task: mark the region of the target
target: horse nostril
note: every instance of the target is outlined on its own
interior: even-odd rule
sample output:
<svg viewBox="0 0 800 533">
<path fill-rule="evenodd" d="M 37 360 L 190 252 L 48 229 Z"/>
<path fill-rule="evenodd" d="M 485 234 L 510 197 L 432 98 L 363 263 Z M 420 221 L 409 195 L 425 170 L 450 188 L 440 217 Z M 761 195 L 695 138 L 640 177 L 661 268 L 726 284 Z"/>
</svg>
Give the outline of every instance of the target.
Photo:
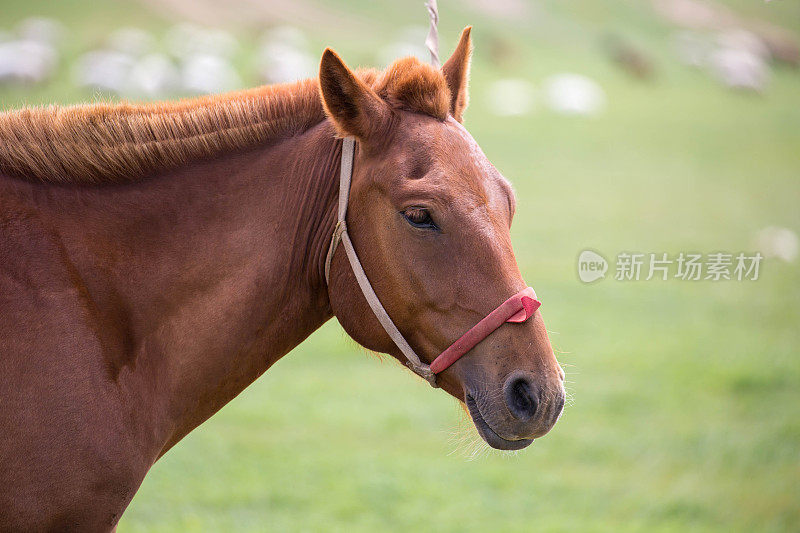
<svg viewBox="0 0 800 533">
<path fill-rule="evenodd" d="M 538 406 L 538 400 L 534 388 L 529 380 L 523 377 L 512 377 L 506 383 L 504 387 L 505 397 L 507 405 L 511 413 L 515 418 L 525 421 L 531 419 L 536 413 Z"/>
</svg>

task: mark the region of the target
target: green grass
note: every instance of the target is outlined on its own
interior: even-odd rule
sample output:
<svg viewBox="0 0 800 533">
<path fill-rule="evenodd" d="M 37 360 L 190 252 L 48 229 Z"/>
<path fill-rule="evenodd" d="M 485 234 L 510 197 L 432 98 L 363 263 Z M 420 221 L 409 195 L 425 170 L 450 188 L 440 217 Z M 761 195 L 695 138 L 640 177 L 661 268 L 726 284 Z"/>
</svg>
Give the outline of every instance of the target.
<svg viewBox="0 0 800 533">
<path fill-rule="evenodd" d="M 450 50 L 461 25 L 476 24 L 476 50 L 468 126 L 493 162 L 514 182 L 520 203 L 513 234 L 521 269 L 543 299 L 545 318 L 568 375 L 572 404 L 552 433 L 517 455 L 487 453 L 470 462 L 463 451 L 467 425 L 453 400 L 419 382 L 393 362 L 382 363 L 358 350 L 332 320 L 234 401 L 168 453 L 151 471 L 120 524 L 119 531 L 322 530 L 550 531 L 798 531 L 800 524 L 800 277 L 798 265 L 767 259 L 758 282 L 602 282 L 585 286 L 576 279 L 574 262 L 581 249 L 593 248 L 611 258 L 624 249 L 651 252 L 754 250 L 754 233 L 770 224 L 800 229 L 800 72 L 780 68 L 763 98 L 724 90 L 703 74 L 680 67 L 671 54 L 668 28 L 652 16 L 647 3 L 613 1 L 606 7 L 588 1 L 546 2 L 544 21 L 500 23 L 447 3 L 443 5 L 443 49 Z M 499 77 L 522 77 L 538 85 L 547 76 L 563 70 L 592 75 L 608 92 L 608 111 L 593 119 L 564 118 L 540 109 L 525 119 L 491 117 L 485 104 L 488 84 Z M 315 46 L 333 45 L 353 63 L 368 62 L 368 51 L 391 36 L 395 24 L 424 23 L 422 10 L 361 1 L 341 8 L 376 18 L 366 37 L 338 34 L 330 27 Z M 68 3 L 9 2 L 9 21 L 41 8 L 60 11 L 81 36 L 71 49 L 73 55 L 107 29 L 121 3 L 103 10 L 84 0 Z M 596 44 L 610 28 L 636 41 L 654 57 L 658 76 L 650 84 L 632 81 L 607 61 Z M 65 73 L 43 90 L 0 90 L 0 106 L 9 107 L 23 102 L 76 101 L 87 96 L 69 87 Z M 125 3 L 131 21 L 161 30 L 167 23 Z M 508 62 L 493 61 L 487 45 L 497 38 L 513 45 Z M 779 22 L 770 4 L 750 2 L 746 11 Z M 798 19 L 783 21 L 796 32 Z M 785 1 L 781 14 L 793 13 Z"/>
</svg>

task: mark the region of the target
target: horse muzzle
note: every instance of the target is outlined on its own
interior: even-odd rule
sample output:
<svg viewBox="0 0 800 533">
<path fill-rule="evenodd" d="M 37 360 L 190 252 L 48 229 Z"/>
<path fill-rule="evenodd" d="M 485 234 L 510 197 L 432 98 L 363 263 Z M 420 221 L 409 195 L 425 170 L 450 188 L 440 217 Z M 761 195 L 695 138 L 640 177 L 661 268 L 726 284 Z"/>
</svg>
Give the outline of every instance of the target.
<svg viewBox="0 0 800 533">
<path fill-rule="evenodd" d="M 562 381 L 542 385 L 538 384 L 532 372 L 516 371 L 508 376 L 499 390 L 489 391 L 468 391 L 465 396 L 465 402 L 477 430 L 481 437 L 493 448 L 504 450 L 518 450 L 529 446 L 534 439 L 543 436 L 552 429 L 562 413 L 565 401 L 565 393 Z"/>
</svg>

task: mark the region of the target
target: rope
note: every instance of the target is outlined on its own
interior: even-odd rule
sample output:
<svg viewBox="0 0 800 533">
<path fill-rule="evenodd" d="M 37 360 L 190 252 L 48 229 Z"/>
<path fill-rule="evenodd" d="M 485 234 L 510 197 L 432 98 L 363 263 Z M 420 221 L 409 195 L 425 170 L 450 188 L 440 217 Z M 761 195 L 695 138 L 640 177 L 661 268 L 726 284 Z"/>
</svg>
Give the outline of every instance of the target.
<svg viewBox="0 0 800 533">
<path fill-rule="evenodd" d="M 440 67 L 439 52 L 438 21 L 439 22 L 438 8 L 436 0 L 427 0 L 425 4 L 430 18 L 430 29 L 425 41 L 425 44 L 429 51 L 431 56 L 431 64 L 438 68 Z"/>
</svg>

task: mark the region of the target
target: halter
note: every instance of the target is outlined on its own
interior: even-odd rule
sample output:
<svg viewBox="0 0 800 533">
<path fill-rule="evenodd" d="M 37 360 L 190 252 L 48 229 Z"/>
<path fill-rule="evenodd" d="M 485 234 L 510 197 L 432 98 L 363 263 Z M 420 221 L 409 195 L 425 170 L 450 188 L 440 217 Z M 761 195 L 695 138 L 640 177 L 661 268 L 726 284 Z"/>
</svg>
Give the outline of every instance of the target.
<svg viewBox="0 0 800 533">
<path fill-rule="evenodd" d="M 356 140 L 352 137 L 343 138 L 337 220 L 325 262 L 325 278 L 328 285 L 332 258 L 341 241 L 358 284 L 368 304 L 386 332 L 407 359 L 406 366 L 430 383 L 432 387 L 438 387 L 435 376 L 449 367 L 506 322 L 521 323 L 530 318 L 540 306 L 533 288 L 528 287 L 507 299 L 447 348 L 429 365 L 424 363 L 408 343 L 393 322 L 374 291 L 353 246 L 347 231 L 346 219 Z"/>
</svg>

